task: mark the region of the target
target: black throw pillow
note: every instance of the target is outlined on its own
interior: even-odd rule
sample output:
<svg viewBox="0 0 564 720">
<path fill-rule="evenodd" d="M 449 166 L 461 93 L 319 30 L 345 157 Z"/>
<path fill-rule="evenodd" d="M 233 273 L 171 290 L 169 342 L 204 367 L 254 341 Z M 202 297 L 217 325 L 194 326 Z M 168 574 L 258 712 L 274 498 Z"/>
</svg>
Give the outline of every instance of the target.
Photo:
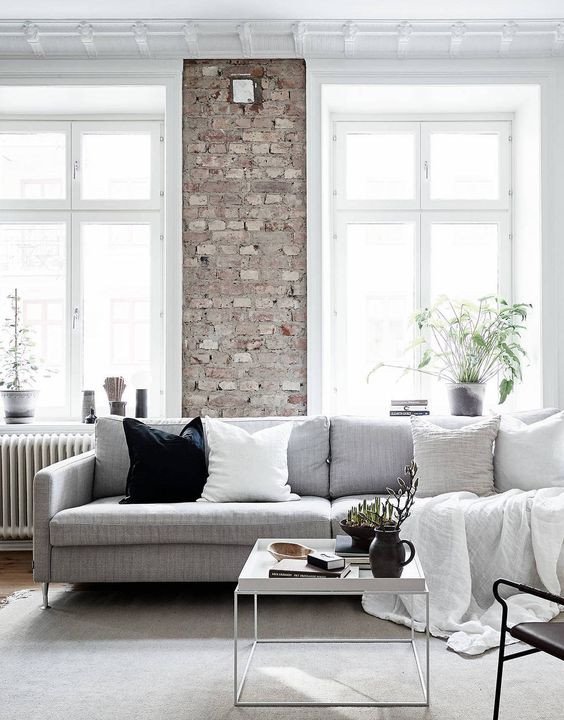
<svg viewBox="0 0 564 720">
<path fill-rule="evenodd" d="M 139 503 L 157 503 L 190 502 L 200 498 L 207 476 L 204 446 L 204 433 L 201 419 L 197 417 L 185 426 L 179 436 L 149 426 L 132 418 L 125 418 L 123 423 L 130 459 L 130 466 L 127 479 L 126 497 L 119 502 L 128 504 Z"/>
</svg>

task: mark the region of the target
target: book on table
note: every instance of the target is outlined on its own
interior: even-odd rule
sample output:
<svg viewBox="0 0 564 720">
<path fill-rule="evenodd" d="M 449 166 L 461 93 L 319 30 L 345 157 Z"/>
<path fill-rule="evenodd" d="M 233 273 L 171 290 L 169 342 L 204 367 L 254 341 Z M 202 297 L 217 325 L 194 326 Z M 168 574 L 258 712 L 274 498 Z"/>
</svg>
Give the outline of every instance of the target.
<svg viewBox="0 0 564 720">
<path fill-rule="evenodd" d="M 339 570 L 326 570 L 322 568 L 309 565 L 306 560 L 300 559 L 282 559 L 269 570 L 269 578 L 276 578 L 344 578 L 352 571 L 348 564 L 343 568 Z"/>
<path fill-rule="evenodd" d="M 406 399 L 404 400 L 391 400 L 391 409 L 389 413 L 390 417 L 394 417 L 425 416 L 430 414 L 428 407 L 428 403 L 427 399 Z"/>
<path fill-rule="evenodd" d="M 345 559 L 347 562 L 357 564 L 369 564 L 369 557 L 368 550 L 365 545 L 361 545 L 352 537 L 345 535 L 337 535 L 335 539 L 336 544 L 335 549 L 335 554 Z"/>
<path fill-rule="evenodd" d="M 426 416 L 430 415 L 430 411 L 426 409 L 425 410 L 419 409 L 414 410 L 410 409 L 396 410 L 391 409 L 389 413 L 389 417 L 401 417 L 422 416 Z"/>
</svg>

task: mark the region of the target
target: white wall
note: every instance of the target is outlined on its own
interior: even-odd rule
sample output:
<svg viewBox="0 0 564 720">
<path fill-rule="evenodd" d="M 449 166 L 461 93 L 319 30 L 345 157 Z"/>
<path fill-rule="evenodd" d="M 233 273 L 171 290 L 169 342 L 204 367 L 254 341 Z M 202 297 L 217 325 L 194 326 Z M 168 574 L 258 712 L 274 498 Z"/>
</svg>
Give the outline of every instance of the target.
<svg viewBox="0 0 564 720">
<path fill-rule="evenodd" d="M 539 405 L 564 407 L 564 369 L 559 361 L 564 351 L 564 285 L 558 280 L 564 269 L 564 252 L 562 248 L 562 229 L 564 225 L 564 134 L 558 130 L 564 123 L 564 62 L 559 59 L 550 60 L 506 61 L 308 61 L 308 236 L 309 240 L 308 347 L 308 412 L 323 412 L 328 377 L 323 352 L 327 352 L 326 324 L 321 313 L 324 289 L 322 275 L 327 263 L 325 248 L 329 226 L 326 209 L 323 204 L 323 139 L 332 103 L 323 101 L 324 94 L 331 99 L 328 87 L 347 84 L 388 86 L 413 85 L 442 87 L 453 90 L 453 86 L 495 86 L 496 106 L 483 99 L 492 96 L 491 91 L 475 102 L 477 112 L 491 111 L 512 112 L 516 128 L 515 143 L 520 148 L 515 153 L 515 196 L 516 207 L 514 233 L 514 298 L 532 301 L 535 307 L 531 316 L 530 337 L 535 339 L 526 385 L 515 396 L 512 404 L 524 407 Z M 518 92 L 518 86 L 528 86 L 524 93 Z"/>
<path fill-rule="evenodd" d="M 182 81 L 183 63 L 181 59 L 164 61 L 140 60 L 126 60 L 114 61 L 101 59 L 95 61 L 35 60 L 7 60 L 0 62 L 0 86 L 6 89 L 45 86 L 85 88 L 132 87 L 143 87 L 162 88 L 150 93 L 154 104 L 161 103 L 164 94 L 165 156 L 165 229 L 164 296 L 166 340 L 163 348 L 165 371 L 164 396 L 164 414 L 168 417 L 178 417 L 181 413 L 182 381 L 182 130 Z M 131 90 L 130 99 L 140 95 Z"/>
<path fill-rule="evenodd" d="M 527 323 L 527 349 L 529 354 L 528 363 L 524 370 L 523 382 L 517 387 L 511 398 L 513 405 L 520 408 L 528 408 L 538 405 L 543 393 L 542 370 L 543 349 L 542 344 L 542 299 L 541 190 L 541 121 L 540 90 L 539 86 L 529 86 L 531 91 L 526 99 L 514 110 L 513 129 L 513 300 L 532 304 Z"/>
</svg>

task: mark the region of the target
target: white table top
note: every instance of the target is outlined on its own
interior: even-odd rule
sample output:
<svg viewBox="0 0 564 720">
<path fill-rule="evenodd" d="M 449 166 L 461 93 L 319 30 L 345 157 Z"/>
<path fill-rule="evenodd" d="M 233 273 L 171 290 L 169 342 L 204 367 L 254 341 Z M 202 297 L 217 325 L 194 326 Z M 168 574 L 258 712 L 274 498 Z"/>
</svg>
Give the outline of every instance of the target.
<svg viewBox="0 0 564 720">
<path fill-rule="evenodd" d="M 423 593 L 427 591 L 426 581 L 417 556 L 404 568 L 401 578 L 374 578 L 369 570 L 363 570 L 353 566 L 350 574 L 343 578 L 268 578 L 269 570 L 276 565 L 276 561 L 267 550 L 269 543 L 279 541 L 295 542 L 322 551 L 335 552 L 335 539 L 292 539 L 274 538 L 257 540 L 239 576 L 236 592 L 243 594 L 259 593 L 264 594 L 361 594 L 368 591 L 388 593 Z"/>
</svg>

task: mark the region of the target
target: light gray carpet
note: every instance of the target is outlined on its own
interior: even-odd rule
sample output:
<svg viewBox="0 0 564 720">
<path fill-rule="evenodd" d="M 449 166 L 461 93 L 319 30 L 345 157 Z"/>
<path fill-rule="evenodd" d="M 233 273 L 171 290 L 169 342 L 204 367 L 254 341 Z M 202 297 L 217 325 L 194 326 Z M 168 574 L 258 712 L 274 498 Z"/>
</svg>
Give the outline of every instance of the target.
<svg viewBox="0 0 564 720">
<path fill-rule="evenodd" d="M 446 650 L 444 642 L 432 639 L 431 708 L 322 708 L 234 708 L 232 693 L 232 586 L 146 585 L 91 586 L 83 590 L 53 591 L 51 611 L 39 611 L 40 593 L 16 600 L 0 610 L 0 717 L 4 720 L 203 720 L 283 718 L 346 720 L 350 718 L 377 720 L 487 720 L 491 717 L 497 653 L 466 660 Z M 258 693 L 285 699 L 317 700 L 321 691 L 327 700 L 361 700 L 367 694 L 393 701 L 407 696 L 417 700 L 415 666 L 406 646 L 378 646 L 374 649 L 352 643 L 337 649 L 332 645 L 291 646 L 280 644 L 258 649 L 244 699 L 256 699 Z M 358 598 L 330 598 L 262 598 L 259 631 L 274 636 L 320 635 L 373 636 L 406 635 L 407 630 L 364 614 Z M 536 655 L 507 664 L 501 720 L 555 720 L 562 717 L 564 663 L 543 655 Z M 243 598 L 241 623 L 249 636 L 251 628 L 251 598 Z"/>
</svg>

